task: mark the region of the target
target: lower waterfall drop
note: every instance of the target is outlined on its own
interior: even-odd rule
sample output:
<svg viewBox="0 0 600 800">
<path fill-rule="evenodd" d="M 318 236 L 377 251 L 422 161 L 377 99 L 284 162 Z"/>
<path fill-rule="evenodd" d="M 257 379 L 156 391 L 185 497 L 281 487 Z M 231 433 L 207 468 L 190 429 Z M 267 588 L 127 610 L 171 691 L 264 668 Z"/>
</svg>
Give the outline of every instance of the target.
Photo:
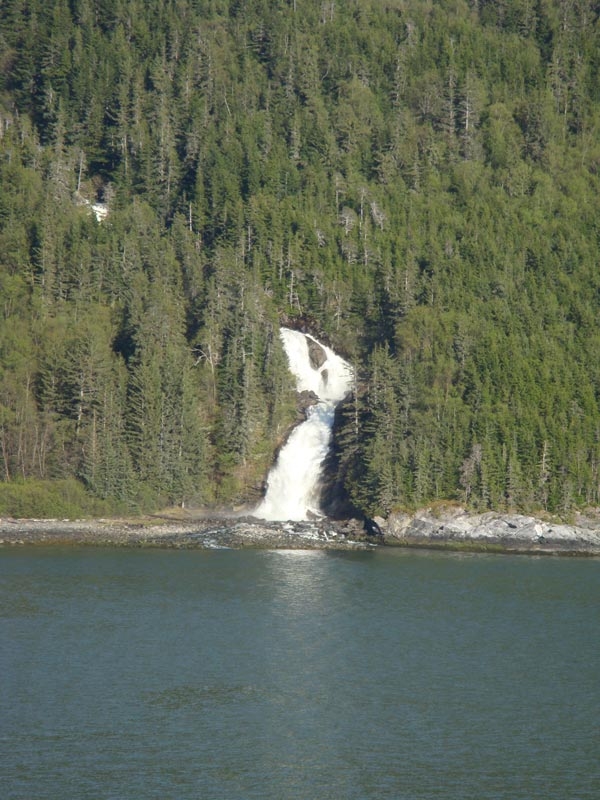
<svg viewBox="0 0 600 800">
<path fill-rule="evenodd" d="M 307 410 L 307 419 L 294 429 L 280 452 L 276 463 L 269 473 L 265 497 L 253 515 L 266 520 L 294 521 L 306 520 L 312 515 L 321 515 L 319 508 L 319 487 L 322 464 L 329 450 L 336 406 L 352 389 L 354 375 L 352 367 L 329 348 L 319 342 L 310 335 L 286 328 L 281 328 L 280 335 L 288 358 L 290 370 L 295 377 L 297 392 L 313 392 L 319 400 Z"/>
</svg>

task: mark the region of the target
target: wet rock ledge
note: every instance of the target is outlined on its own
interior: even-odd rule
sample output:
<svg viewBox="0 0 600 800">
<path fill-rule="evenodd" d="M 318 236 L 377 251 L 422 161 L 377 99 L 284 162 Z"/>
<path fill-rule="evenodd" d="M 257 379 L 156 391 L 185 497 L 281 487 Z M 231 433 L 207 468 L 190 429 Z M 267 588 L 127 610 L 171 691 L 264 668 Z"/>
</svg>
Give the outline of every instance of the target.
<svg viewBox="0 0 600 800">
<path fill-rule="evenodd" d="M 0 519 L 0 546 L 17 545 L 80 545 L 206 549 L 235 549 L 250 548 L 275 549 L 366 549 L 379 542 L 379 537 L 372 537 L 365 532 L 361 522 L 337 523 L 326 519 L 307 522 L 294 522 L 274 523 L 249 517 L 228 517 L 204 518 L 185 520 L 147 518 L 131 521 L 107 519 L 92 520 Z"/>
</svg>

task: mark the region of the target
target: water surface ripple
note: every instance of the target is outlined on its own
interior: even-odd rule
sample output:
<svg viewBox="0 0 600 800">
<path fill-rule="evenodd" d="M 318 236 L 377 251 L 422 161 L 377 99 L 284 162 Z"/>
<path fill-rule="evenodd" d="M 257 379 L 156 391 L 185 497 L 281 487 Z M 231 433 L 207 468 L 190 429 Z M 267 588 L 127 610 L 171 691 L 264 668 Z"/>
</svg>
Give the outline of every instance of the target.
<svg viewBox="0 0 600 800">
<path fill-rule="evenodd" d="M 279 551 L 191 551 L 27 548 L 0 552 L 0 758 L 4 800 L 127 799 L 325 800 L 334 799 L 586 800 L 599 797 L 599 645 L 600 561 L 379 550 L 373 552 Z"/>
</svg>

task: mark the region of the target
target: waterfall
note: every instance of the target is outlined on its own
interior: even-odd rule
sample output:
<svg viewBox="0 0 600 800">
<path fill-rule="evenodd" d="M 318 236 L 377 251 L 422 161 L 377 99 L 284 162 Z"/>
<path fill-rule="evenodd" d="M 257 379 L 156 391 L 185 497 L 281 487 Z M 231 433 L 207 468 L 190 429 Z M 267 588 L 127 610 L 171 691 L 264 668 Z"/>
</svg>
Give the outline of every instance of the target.
<svg viewBox="0 0 600 800">
<path fill-rule="evenodd" d="M 329 448 L 336 405 L 351 391 L 353 382 L 353 371 L 351 366 L 327 347 L 309 335 L 282 327 L 280 334 L 289 363 L 290 370 L 296 379 L 297 392 L 313 392 L 319 401 L 308 408 L 306 420 L 297 426 L 290 435 L 268 477 L 265 497 L 254 513 L 261 518 L 271 520 L 306 520 L 310 514 L 319 515 L 318 499 L 321 467 Z"/>
</svg>

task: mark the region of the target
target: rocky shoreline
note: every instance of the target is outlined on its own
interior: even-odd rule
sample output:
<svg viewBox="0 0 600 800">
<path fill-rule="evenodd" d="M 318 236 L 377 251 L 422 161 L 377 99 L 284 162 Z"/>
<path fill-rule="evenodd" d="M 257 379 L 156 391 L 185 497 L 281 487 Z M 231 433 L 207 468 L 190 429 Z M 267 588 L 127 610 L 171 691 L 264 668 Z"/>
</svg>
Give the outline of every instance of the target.
<svg viewBox="0 0 600 800">
<path fill-rule="evenodd" d="M 444 507 L 440 509 L 422 509 L 412 514 L 395 512 L 386 519 L 337 521 L 322 519 L 309 522 L 274 523 L 245 516 L 198 516 L 185 519 L 149 517 L 130 520 L 116 519 L 81 520 L 15 519 L 0 519 L 0 546 L 21 545 L 78 545 L 212 549 L 260 548 L 265 549 L 328 549 L 345 550 L 368 549 L 378 546 L 394 546 L 435 549 L 534 554 L 600 556 L 600 515 L 577 516 L 572 524 L 520 514 L 504 514 L 493 512 L 475 514 L 458 507 Z"/>
<path fill-rule="evenodd" d="M 571 525 L 555 519 L 530 516 L 522 514 L 491 512 L 476 514 L 459 507 L 445 507 L 441 510 L 423 509 L 411 515 L 400 512 L 394 513 L 380 526 L 386 543 L 417 547 L 475 550 L 493 552 L 562 555 L 600 555 L 600 516 L 595 512 L 587 516 L 576 515 Z"/>
<path fill-rule="evenodd" d="M 0 519 L 0 545 L 79 545 L 176 548 L 181 549 L 236 549 L 249 548 L 272 549 L 365 549 L 374 545 L 376 539 L 365 534 L 360 524 L 340 523 L 325 519 L 312 522 L 293 522 L 275 523 L 248 517 L 221 516 L 217 517 L 200 517 L 186 520 L 144 517 L 137 520 L 100 519 L 94 520 Z"/>
</svg>

